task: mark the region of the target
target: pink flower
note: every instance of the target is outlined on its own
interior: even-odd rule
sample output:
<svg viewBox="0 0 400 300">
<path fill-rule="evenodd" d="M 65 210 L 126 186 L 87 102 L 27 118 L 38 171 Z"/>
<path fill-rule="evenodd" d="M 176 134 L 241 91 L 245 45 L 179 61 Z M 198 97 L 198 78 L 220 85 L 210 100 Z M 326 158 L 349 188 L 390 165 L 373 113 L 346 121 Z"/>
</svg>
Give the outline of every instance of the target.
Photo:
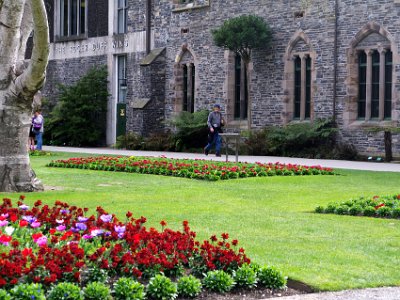
<svg viewBox="0 0 400 300">
<path fill-rule="evenodd" d="M 4 221 L 0 221 L 0 227 L 3 227 L 8 225 L 8 221 L 6 220 L 2 220 Z"/>
<path fill-rule="evenodd" d="M 40 247 L 45 246 L 47 243 L 47 238 L 46 236 L 43 236 L 39 237 L 39 238 L 35 240 L 36 244 Z"/>
<path fill-rule="evenodd" d="M 60 225 L 56 227 L 57 231 L 64 231 L 66 228 L 66 226 L 64 225 Z"/>
<path fill-rule="evenodd" d="M 41 226 L 41 223 L 36 221 L 32 223 L 29 225 L 33 228 L 36 228 Z"/>
</svg>

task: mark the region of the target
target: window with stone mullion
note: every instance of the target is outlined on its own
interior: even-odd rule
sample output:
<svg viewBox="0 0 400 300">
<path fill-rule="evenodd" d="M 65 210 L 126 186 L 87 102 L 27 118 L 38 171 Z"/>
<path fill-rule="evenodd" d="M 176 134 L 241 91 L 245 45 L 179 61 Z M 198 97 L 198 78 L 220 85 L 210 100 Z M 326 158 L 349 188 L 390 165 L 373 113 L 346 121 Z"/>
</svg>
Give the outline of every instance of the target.
<svg viewBox="0 0 400 300">
<path fill-rule="evenodd" d="M 380 55 L 378 51 L 374 51 L 372 55 L 372 78 L 371 85 L 372 83 L 371 92 L 371 118 L 379 118 L 379 95 L 380 79 L 379 81 L 380 75 Z"/>
<path fill-rule="evenodd" d="M 117 15 L 117 33 L 119 34 L 126 33 L 127 23 L 127 1 L 125 0 L 118 0 Z"/>
<path fill-rule="evenodd" d="M 301 57 L 297 56 L 294 61 L 294 118 L 296 119 L 300 119 L 301 103 L 301 81 L 302 83 L 301 76 Z"/>
<path fill-rule="evenodd" d="M 61 0 L 60 5 L 60 36 L 77 36 L 85 33 L 86 8 L 86 0 Z"/>
<path fill-rule="evenodd" d="M 384 118 L 386 119 L 390 119 L 391 117 L 392 103 L 392 70 L 393 58 L 392 51 L 388 50 L 385 55 L 385 90 L 384 111 Z"/>
<path fill-rule="evenodd" d="M 359 60 L 358 67 L 359 87 L 358 108 L 358 118 L 365 118 L 366 116 L 366 97 L 367 75 L 367 54 L 363 51 L 359 53 L 358 60 Z"/>
</svg>

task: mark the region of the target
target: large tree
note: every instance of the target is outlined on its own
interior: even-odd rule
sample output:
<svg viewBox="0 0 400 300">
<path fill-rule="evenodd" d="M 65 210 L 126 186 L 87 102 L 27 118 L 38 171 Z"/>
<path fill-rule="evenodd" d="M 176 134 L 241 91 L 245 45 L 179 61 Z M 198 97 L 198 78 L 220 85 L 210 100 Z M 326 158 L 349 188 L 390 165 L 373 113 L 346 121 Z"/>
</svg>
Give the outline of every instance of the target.
<svg viewBox="0 0 400 300">
<path fill-rule="evenodd" d="M 262 17 L 251 15 L 243 15 L 226 20 L 219 28 L 212 30 L 213 39 L 216 46 L 231 50 L 242 58 L 245 68 L 245 74 L 246 78 L 242 78 L 243 82 L 247 83 L 246 93 L 247 91 L 247 99 L 250 99 L 250 74 L 249 65 L 251 61 L 251 56 L 253 49 L 264 49 L 268 47 L 272 36 L 270 28 Z M 244 107 L 241 107 L 241 119 L 243 119 Z"/>
<path fill-rule="evenodd" d="M 32 115 L 33 97 L 42 86 L 44 82 L 49 53 L 49 35 L 47 17 L 43 0 L 0 0 L 0 191 L 6 192 L 17 191 L 29 191 L 42 190 L 43 186 L 31 169 L 27 144 Z M 26 43 L 33 30 L 33 49 L 30 61 L 25 61 Z"/>
</svg>

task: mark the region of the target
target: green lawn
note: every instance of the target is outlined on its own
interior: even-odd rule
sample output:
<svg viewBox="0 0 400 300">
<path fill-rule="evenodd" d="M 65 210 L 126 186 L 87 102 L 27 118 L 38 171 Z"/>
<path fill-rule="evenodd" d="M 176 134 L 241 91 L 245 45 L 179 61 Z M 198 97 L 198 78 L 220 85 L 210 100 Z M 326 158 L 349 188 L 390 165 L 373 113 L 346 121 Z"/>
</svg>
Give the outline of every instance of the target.
<svg viewBox="0 0 400 300">
<path fill-rule="evenodd" d="M 99 205 L 123 218 L 126 210 L 131 210 L 135 216 L 145 216 L 151 226 L 157 226 L 164 218 L 173 229 L 179 229 L 182 220 L 188 220 L 201 239 L 227 231 L 231 237 L 239 239 L 240 245 L 245 248 L 250 258 L 258 263 L 275 265 L 291 278 L 302 281 L 320 290 L 337 290 L 353 288 L 400 285 L 400 220 L 317 214 L 311 213 L 316 206 L 364 195 L 379 195 L 400 193 L 400 173 L 393 173 L 339 170 L 341 176 L 307 176 L 252 178 L 213 182 L 149 175 L 55 168 L 48 168 L 44 165 L 52 159 L 59 159 L 78 155 L 70 154 L 59 154 L 55 156 L 30 158 L 37 174 L 47 186 L 55 186 L 57 190 L 26 195 L 28 203 L 38 199 L 51 203 L 58 199 L 73 204 L 94 209 Z M 0 196 L 17 199 L 18 195 L 2 194 Z"/>
</svg>

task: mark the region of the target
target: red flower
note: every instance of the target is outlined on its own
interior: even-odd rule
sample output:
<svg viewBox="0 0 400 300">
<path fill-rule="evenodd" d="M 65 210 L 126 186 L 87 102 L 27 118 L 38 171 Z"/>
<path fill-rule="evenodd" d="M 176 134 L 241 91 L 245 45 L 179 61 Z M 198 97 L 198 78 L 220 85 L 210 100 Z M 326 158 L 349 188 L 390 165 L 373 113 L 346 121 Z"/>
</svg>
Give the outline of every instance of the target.
<svg viewBox="0 0 400 300">
<path fill-rule="evenodd" d="M 131 218 L 133 214 L 131 213 L 133 212 L 128 211 L 126 214 L 127 219 L 128 218 Z"/>
<path fill-rule="evenodd" d="M 27 256 L 31 254 L 32 254 L 32 248 L 26 248 L 22 251 L 22 255 L 26 257 Z"/>
<path fill-rule="evenodd" d="M 29 223 L 25 220 L 20 220 L 19 225 L 21 227 L 26 227 L 28 224 Z"/>
<path fill-rule="evenodd" d="M 397 200 L 398 198 L 400 201 L 400 194 L 398 194 L 397 196 Z"/>
<path fill-rule="evenodd" d="M 160 224 L 163 228 L 164 227 L 168 224 L 163 220 L 160 222 Z"/>
<path fill-rule="evenodd" d="M 24 195 L 20 195 L 19 199 L 22 201 L 26 198 Z"/>
<path fill-rule="evenodd" d="M 382 203 L 376 206 L 375 207 L 376 210 L 380 208 L 381 207 L 386 206 L 384 205 L 386 204 Z"/>
<path fill-rule="evenodd" d="M 222 232 L 221 237 L 225 240 L 229 238 L 229 234 L 227 233 L 223 233 Z"/>
<path fill-rule="evenodd" d="M 234 240 L 232 240 L 232 244 L 233 246 L 237 246 L 238 244 L 238 240 L 236 239 Z"/>
</svg>

